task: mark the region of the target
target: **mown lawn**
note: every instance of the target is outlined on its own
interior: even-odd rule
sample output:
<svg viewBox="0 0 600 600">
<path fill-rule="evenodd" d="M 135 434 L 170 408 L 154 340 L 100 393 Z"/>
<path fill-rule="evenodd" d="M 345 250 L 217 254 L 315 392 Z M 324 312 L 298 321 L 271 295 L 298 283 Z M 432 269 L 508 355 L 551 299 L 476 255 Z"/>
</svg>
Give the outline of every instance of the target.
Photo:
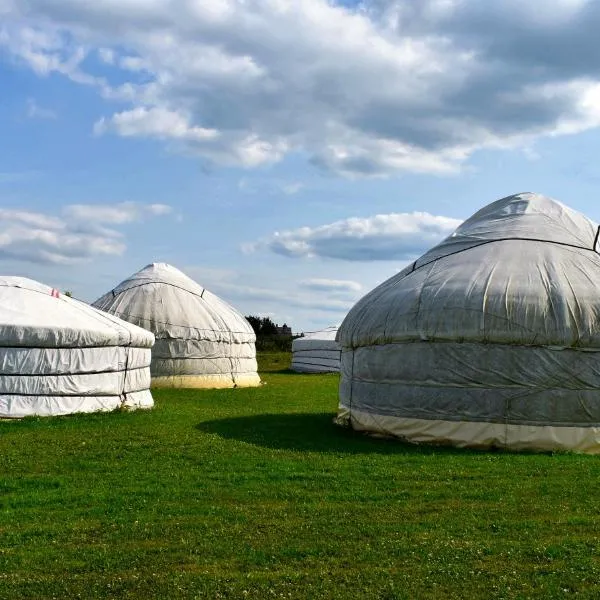
<svg viewBox="0 0 600 600">
<path fill-rule="evenodd" d="M 0 599 L 37 598 L 315 598 L 509 598 L 600 597 L 600 459 L 587 456 L 484 453 L 414 447 L 357 435 L 331 425 L 337 402 L 337 377 L 266 373 L 267 386 L 257 389 L 214 391 L 155 391 L 156 410 L 0 423 Z"/>
</svg>

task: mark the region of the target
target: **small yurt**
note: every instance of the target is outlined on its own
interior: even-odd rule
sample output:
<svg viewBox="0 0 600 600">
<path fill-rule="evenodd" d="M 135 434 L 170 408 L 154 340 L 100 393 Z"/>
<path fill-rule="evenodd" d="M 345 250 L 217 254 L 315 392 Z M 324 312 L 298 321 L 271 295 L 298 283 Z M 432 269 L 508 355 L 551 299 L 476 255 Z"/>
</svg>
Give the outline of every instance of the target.
<svg viewBox="0 0 600 600">
<path fill-rule="evenodd" d="M 66 296 L 54 289 L 30 279 L 19 277 L 0 277 L 0 418 L 18 418 L 35 415 L 47 416 L 106 411 L 121 408 L 149 408 L 154 405 L 150 390 L 150 358 L 154 337 L 151 333 L 91 307 L 84 303 Z"/>
<path fill-rule="evenodd" d="M 313 332 L 306 333 L 301 337 L 294 339 L 292 343 L 292 360 L 291 369 L 297 372 L 306 373 L 322 373 L 339 372 L 340 368 L 340 358 L 341 350 L 339 345 L 336 341 L 337 327 L 333 326 L 322 330 Z"/>
<path fill-rule="evenodd" d="M 257 372 L 255 337 L 253 329 L 241 313 L 174 267 L 165 263 L 152 263 L 130 277 L 92 304 L 100 309 L 153 332 L 156 340 L 152 353 L 152 385 L 160 387 L 225 388 L 258 386 L 261 382 Z"/>
<path fill-rule="evenodd" d="M 469 218 L 449 237 L 364 297 L 352 308 L 339 329 L 338 338 L 342 348 L 339 411 L 337 421 L 361 431 L 392 435 L 410 441 L 467 447 L 573 451 L 600 453 L 600 264 L 599 227 L 583 215 L 548 197 L 525 192 L 495 201 Z"/>
</svg>

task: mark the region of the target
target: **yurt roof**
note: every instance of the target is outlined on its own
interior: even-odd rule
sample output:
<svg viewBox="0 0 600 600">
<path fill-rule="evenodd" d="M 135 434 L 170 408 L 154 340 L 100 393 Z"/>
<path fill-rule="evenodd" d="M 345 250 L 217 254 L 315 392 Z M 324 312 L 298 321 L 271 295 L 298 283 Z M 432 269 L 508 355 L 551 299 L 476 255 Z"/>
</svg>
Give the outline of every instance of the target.
<svg viewBox="0 0 600 600">
<path fill-rule="evenodd" d="M 343 346 L 355 347 L 412 340 L 489 342 L 523 345 L 550 345 L 600 348 L 600 296 L 597 283 L 600 279 L 600 256 L 598 252 L 598 227 L 590 219 L 555 200 L 538 194 L 521 193 L 498 200 L 478 211 L 445 240 L 361 299 L 350 311 L 340 329 L 339 339 Z"/>
<path fill-rule="evenodd" d="M 338 326 L 331 326 L 320 330 L 308 332 L 305 332 L 301 339 L 308 340 L 335 340 L 338 329 Z"/>
<path fill-rule="evenodd" d="M 69 297 L 46 285 L 24 277 L 2 276 L 0 280 L 0 346 L 7 347 L 84 347 L 130 345 L 150 348 L 155 341 L 152 333 L 96 309 L 85 303 Z"/>
<path fill-rule="evenodd" d="M 193 280 L 175 267 L 166 263 L 157 262 L 148 265 L 122 282 L 109 292 L 94 302 L 94 306 L 131 321 L 156 333 L 169 330 L 169 335 L 175 337 L 185 337 L 185 331 L 222 331 L 241 335 L 245 340 L 250 337 L 254 340 L 254 333 L 251 326 L 240 312 L 223 300 Z"/>
</svg>

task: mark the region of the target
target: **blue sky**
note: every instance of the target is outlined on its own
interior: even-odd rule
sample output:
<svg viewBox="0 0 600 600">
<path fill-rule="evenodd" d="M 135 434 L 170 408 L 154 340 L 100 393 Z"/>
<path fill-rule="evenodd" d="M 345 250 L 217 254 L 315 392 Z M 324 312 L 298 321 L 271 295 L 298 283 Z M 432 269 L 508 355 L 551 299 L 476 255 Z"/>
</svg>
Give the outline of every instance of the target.
<svg viewBox="0 0 600 600">
<path fill-rule="evenodd" d="M 550 195 L 600 222 L 598 150 L 600 146 L 600 49 L 595 36 L 600 22 L 598 3 L 582 0 L 546 0 L 543 13 L 514 0 L 373 0 L 335 3 L 319 0 L 113 0 L 0 0 L 0 272 L 31 277 L 92 301 L 153 260 L 172 263 L 247 314 L 268 315 L 300 332 L 338 323 L 357 299 L 450 233 L 458 223 L 489 202 L 514 192 L 533 191 Z"/>
</svg>

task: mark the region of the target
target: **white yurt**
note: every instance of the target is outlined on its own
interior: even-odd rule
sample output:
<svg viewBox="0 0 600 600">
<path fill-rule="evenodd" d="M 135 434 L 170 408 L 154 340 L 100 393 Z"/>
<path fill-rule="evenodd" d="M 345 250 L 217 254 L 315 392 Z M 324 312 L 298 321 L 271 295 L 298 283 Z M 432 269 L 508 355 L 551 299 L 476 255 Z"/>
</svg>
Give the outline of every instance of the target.
<svg viewBox="0 0 600 600">
<path fill-rule="evenodd" d="M 20 277 L 0 277 L 0 418 L 18 418 L 35 415 L 48 416 L 87 412 L 107 411 L 119 408 L 149 408 L 154 405 L 150 390 L 150 358 L 154 337 L 151 333 L 99 311 L 84 303 L 61 294 L 57 290 L 32 280 Z"/>
<path fill-rule="evenodd" d="M 253 329 L 241 313 L 174 267 L 165 263 L 152 263 L 130 277 L 92 304 L 100 309 L 153 332 L 156 340 L 152 353 L 152 385 L 163 387 L 223 388 L 259 386 L 261 382 L 257 372 L 255 342 L 256 338 Z"/>
<path fill-rule="evenodd" d="M 342 347 L 339 421 L 358 430 L 396 436 L 412 442 L 426 442 L 467 447 L 578 451 L 600 454 L 600 261 L 597 225 L 583 215 L 548 197 L 524 192 L 491 203 L 463 223 L 452 235 L 360 300 L 347 315 L 337 334 Z"/>
<path fill-rule="evenodd" d="M 340 368 L 340 359 L 341 349 L 335 338 L 338 330 L 337 326 L 333 326 L 322 330 L 306 333 L 301 337 L 294 339 L 292 343 L 292 360 L 291 369 L 297 372 L 306 373 L 322 373 L 339 372 Z"/>
</svg>

